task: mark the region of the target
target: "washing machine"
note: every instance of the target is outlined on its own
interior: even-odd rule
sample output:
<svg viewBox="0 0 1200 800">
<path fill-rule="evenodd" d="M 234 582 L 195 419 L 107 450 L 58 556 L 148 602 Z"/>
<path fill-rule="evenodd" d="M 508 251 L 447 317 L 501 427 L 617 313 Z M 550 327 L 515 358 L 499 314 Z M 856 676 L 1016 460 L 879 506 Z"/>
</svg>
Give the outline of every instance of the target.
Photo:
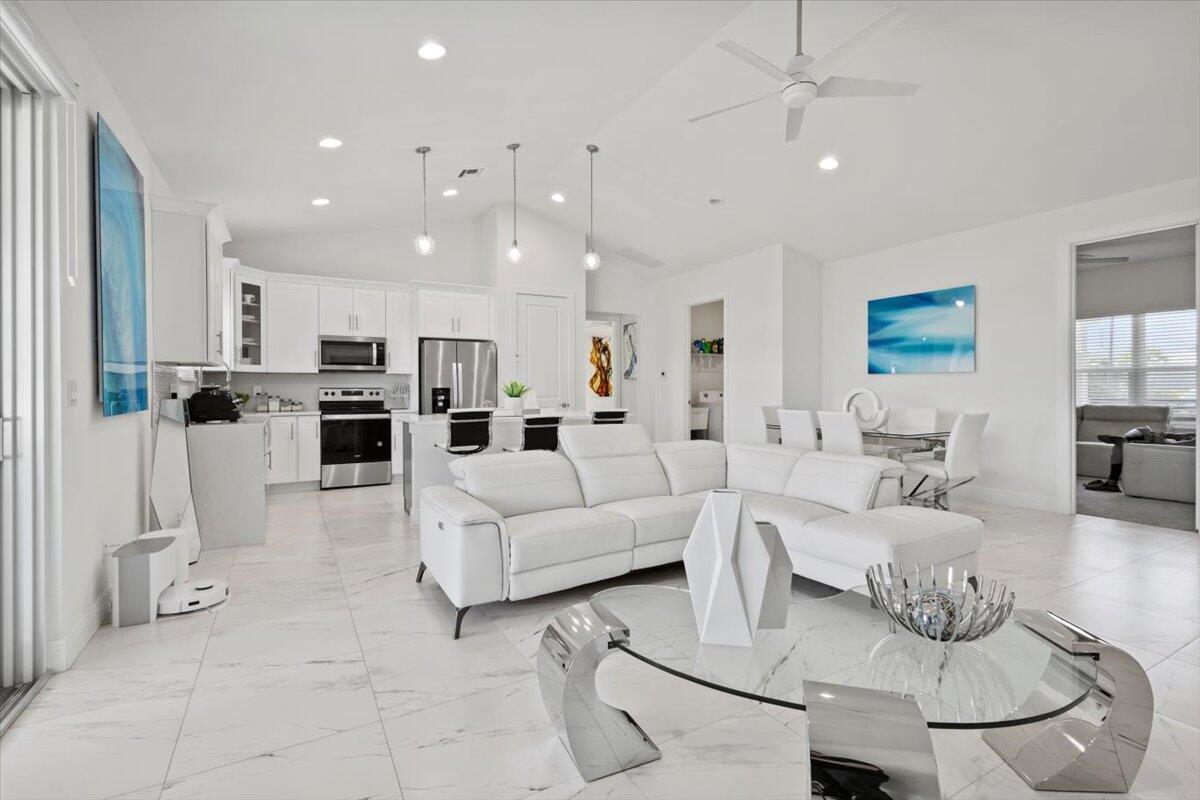
<svg viewBox="0 0 1200 800">
<path fill-rule="evenodd" d="M 708 415 L 707 434 L 704 438 L 715 441 L 724 441 L 723 426 L 723 413 L 724 399 L 722 390 L 706 390 L 699 392 L 693 407 L 695 409 L 708 409 Z"/>
</svg>

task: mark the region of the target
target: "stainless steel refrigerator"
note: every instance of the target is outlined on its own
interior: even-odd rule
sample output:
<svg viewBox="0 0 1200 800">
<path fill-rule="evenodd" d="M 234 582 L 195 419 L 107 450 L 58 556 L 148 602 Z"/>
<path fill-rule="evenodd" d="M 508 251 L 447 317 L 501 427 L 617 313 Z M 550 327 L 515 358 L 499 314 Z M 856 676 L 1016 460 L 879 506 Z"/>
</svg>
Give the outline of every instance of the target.
<svg viewBox="0 0 1200 800">
<path fill-rule="evenodd" d="M 419 350 L 419 385 L 420 391 L 419 414 L 438 413 L 446 408 L 466 408 L 495 407 L 497 402 L 497 351 L 495 342 L 474 340 L 421 339 Z"/>
</svg>

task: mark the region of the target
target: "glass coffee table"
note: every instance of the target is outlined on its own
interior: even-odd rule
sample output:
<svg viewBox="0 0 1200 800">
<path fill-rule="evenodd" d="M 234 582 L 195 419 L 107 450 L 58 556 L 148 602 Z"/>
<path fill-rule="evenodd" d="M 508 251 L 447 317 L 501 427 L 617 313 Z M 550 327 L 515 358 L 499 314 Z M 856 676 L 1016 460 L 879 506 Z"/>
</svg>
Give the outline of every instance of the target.
<svg viewBox="0 0 1200 800">
<path fill-rule="evenodd" d="M 604 591 L 557 614 L 542 636 L 538 665 L 542 698 L 560 737 L 585 779 L 592 780 L 660 758 L 658 748 L 627 713 L 602 701 L 593 680 L 600 660 L 619 651 L 676 677 L 759 702 L 805 711 L 814 797 L 937 798 L 940 794 L 929 729 L 985 729 L 984 738 L 1034 789 L 1125 792 L 1141 764 L 1154 706 L 1144 671 L 1129 655 L 1049 612 L 1019 610 L 994 634 L 974 642 L 943 644 L 892 630 L 886 617 L 859 588 L 816 600 L 793 592 L 785 627 L 758 631 L 753 648 L 701 644 L 688 591 L 661 586 L 629 586 Z"/>
</svg>

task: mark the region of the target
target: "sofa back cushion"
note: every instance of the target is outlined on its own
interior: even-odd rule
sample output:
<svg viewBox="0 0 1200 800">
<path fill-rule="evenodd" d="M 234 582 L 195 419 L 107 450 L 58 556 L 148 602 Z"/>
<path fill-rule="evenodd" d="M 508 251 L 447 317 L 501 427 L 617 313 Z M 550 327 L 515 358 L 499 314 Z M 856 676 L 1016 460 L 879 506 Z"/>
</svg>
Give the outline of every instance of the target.
<svg viewBox="0 0 1200 800">
<path fill-rule="evenodd" d="M 864 511 L 872 507 L 883 471 L 880 465 L 864 461 L 817 457 L 800 457 L 794 465 L 782 495 L 816 503 L 845 512 Z"/>
<path fill-rule="evenodd" d="M 796 462 L 805 451 L 772 444 L 728 444 L 726 448 L 727 470 L 727 488 L 758 492 L 781 495 Z"/>
<path fill-rule="evenodd" d="M 498 453 L 469 456 L 452 460 L 449 465 L 457 486 L 505 517 L 557 509 L 583 506 L 583 498 L 575 471 L 570 462 L 559 453 L 546 451 L 526 451 L 514 453 Z"/>
<path fill-rule="evenodd" d="M 560 428 L 560 446 L 575 468 L 585 503 L 589 507 L 615 501 L 670 494 L 667 478 L 649 437 L 642 426 L 637 424 L 616 425 L 568 425 Z"/>
<path fill-rule="evenodd" d="M 1170 411 L 1168 406 L 1103 405 L 1087 404 L 1078 408 L 1079 422 L 1076 441 L 1093 442 L 1099 434 L 1121 435 L 1138 426 L 1147 426 L 1154 430 L 1165 431 L 1168 424 Z"/>
<path fill-rule="evenodd" d="M 726 458 L 724 445 L 717 441 L 696 440 L 690 441 L 659 443 L 654 445 L 654 449 L 665 471 L 672 496 L 701 491 L 726 488 Z"/>
</svg>

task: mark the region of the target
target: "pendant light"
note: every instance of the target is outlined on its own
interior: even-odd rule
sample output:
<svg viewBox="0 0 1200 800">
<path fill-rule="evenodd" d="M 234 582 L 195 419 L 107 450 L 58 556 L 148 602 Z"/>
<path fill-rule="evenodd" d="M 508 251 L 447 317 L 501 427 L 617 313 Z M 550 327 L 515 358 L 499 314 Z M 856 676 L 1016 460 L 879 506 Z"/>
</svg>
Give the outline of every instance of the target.
<svg viewBox="0 0 1200 800">
<path fill-rule="evenodd" d="M 414 248 L 419 255 L 425 256 L 432 255 L 436 249 L 436 241 L 428 234 L 427 227 L 427 176 L 426 161 L 427 155 L 431 148 L 427 146 L 420 146 L 414 151 L 421 155 L 422 181 L 422 233 L 414 239 Z"/>
<path fill-rule="evenodd" d="M 597 146 L 590 144 L 586 147 L 589 154 L 589 231 L 586 243 L 586 250 L 583 260 L 585 268 L 590 271 L 596 271 L 601 265 L 601 259 L 595 248 L 594 233 L 594 155 L 600 150 Z"/>
<path fill-rule="evenodd" d="M 510 261 L 515 264 L 520 262 L 524 254 L 518 244 L 517 235 L 517 217 L 518 213 L 517 204 L 517 150 L 520 146 L 519 142 L 506 146 L 512 153 L 513 213 L 513 237 L 511 245 L 507 252 L 507 256 Z"/>
</svg>

